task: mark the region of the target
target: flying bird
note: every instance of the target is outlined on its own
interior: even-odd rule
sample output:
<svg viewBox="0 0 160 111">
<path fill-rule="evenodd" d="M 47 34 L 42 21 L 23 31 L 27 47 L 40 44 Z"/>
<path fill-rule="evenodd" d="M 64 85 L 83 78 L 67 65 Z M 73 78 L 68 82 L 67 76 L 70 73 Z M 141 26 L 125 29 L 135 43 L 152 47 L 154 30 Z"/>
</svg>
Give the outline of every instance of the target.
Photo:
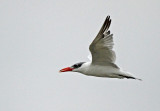
<svg viewBox="0 0 160 111">
<path fill-rule="evenodd" d="M 125 78 L 129 79 L 133 79 L 142 80 L 133 76 L 128 72 L 126 72 L 120 69 L 115 63 L 116 56 L 114 51 L 113 50 L 113 44 L 114 46 L 113 39 L 113 34 L 111 34 L 109 29 L 111 22 L 110 16 L 107 16 L 99 32 L 91 44 L 90 43 L 89 49 L 91 53 L 92 57 L 90 62 L 80 62 L 73 65 L 72 66 L 61 69 L 60 72 L 67 72 L 69 71 L 82 73 L 82 74 L 90 76 L 102 77 L 113 78 L 117 78 L 121 79 Z"/>
</svg>

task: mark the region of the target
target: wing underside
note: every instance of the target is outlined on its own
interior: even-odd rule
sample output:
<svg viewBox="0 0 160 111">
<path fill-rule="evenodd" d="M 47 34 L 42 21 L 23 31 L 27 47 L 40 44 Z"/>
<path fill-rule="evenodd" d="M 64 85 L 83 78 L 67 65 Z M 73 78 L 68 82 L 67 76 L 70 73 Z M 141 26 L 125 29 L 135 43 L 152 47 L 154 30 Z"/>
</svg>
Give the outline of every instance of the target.
<svg viewBox="0 0 160 111">
<path fill-rule="evenodd" d="M 98 64 L 103 65 L 114 64 L 116 57 L 115 52 L 113 50 L 113 44 L 114 46 L 113 39 L 113 34 L 110 34 L 110 31 L 108 30 L 110 26 L 111 22 L 110 16 L 107 16 L 104 22 L 104 23 L 101 28 L 95 39 L 94 39 L 89 48 L 92 55 L 92 64 Z"/>
</svg>

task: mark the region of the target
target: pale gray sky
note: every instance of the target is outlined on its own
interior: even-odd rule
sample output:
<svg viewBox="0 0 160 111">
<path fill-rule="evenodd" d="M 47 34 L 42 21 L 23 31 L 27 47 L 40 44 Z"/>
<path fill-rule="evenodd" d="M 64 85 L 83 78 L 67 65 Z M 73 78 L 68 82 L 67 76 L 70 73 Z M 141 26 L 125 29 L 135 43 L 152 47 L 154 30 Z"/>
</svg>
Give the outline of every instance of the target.
<svg viewBox="0 0 160 111">
<path fill-rule="evenodd" d="M 77 0 L 1 0 L 0 3 L 0 83 L 0 111 L 160 111 L 160 76 L 159 72 L 160 60 L 160 12 L 160 0 Z M 111 15 L 112 23 L 110 29 L 114 36 L 114 40 L 115 44 L 114 49 L 117 55 L 117 64 L 124 69 L 132 73 L 137 77 L 143 79 L 142 82 L 134 80 L 121 79 L 112 79 L 92 77 L 85 76 L 77 73 L 58 73 L 59 69 L 69 66 L 77 62 L 88 61 L 87 57 L 89 53 L 88 47 L 92 40 L 94 39 L 107 15 Z"/>
</svg>

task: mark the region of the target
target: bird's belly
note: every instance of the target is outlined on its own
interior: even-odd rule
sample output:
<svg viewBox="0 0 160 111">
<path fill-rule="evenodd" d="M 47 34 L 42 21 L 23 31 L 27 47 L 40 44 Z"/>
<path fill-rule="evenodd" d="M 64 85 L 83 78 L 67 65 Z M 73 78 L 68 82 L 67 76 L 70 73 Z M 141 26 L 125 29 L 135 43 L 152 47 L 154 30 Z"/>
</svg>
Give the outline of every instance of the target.
<svg viewBox="0 0 160 111">
<path fill-rule="evenodd" d="M 99 67 L 93 66 L 94 67 L 89 67 L 91 68 L 84 73 L 84 74 L 90 76 L 104 77 L 117 78 L 116 72 L 117 74 L 119 70 L 119 69 L 109 66 L 103 66 Z"/>
</svg>

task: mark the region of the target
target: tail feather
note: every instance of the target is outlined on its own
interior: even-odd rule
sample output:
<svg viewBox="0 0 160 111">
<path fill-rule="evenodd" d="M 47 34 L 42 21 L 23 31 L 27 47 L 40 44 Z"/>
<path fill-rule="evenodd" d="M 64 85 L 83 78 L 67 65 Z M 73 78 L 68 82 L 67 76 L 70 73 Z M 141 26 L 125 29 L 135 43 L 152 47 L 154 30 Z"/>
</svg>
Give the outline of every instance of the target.
<svg viewBox="0 0 160 111">
<path fill-rule="evenodd" d="M 141 81 L 142 81 L 142 79 L 136 78 L 134 79 Z"/>
<path fill-rule="evenodd" d="M 138 78 L 132 77 L 125 77 L 128 79 L 133 79 L 142 81 L 143 80 Z"/>
<path fill-rule="evenodd" d="M 118 75 L 118 76 L 129 79 L 133 79 L 142 81 L 142 79 L 136 78 L 132 76 L 128 75 Z"/>
</svg>

